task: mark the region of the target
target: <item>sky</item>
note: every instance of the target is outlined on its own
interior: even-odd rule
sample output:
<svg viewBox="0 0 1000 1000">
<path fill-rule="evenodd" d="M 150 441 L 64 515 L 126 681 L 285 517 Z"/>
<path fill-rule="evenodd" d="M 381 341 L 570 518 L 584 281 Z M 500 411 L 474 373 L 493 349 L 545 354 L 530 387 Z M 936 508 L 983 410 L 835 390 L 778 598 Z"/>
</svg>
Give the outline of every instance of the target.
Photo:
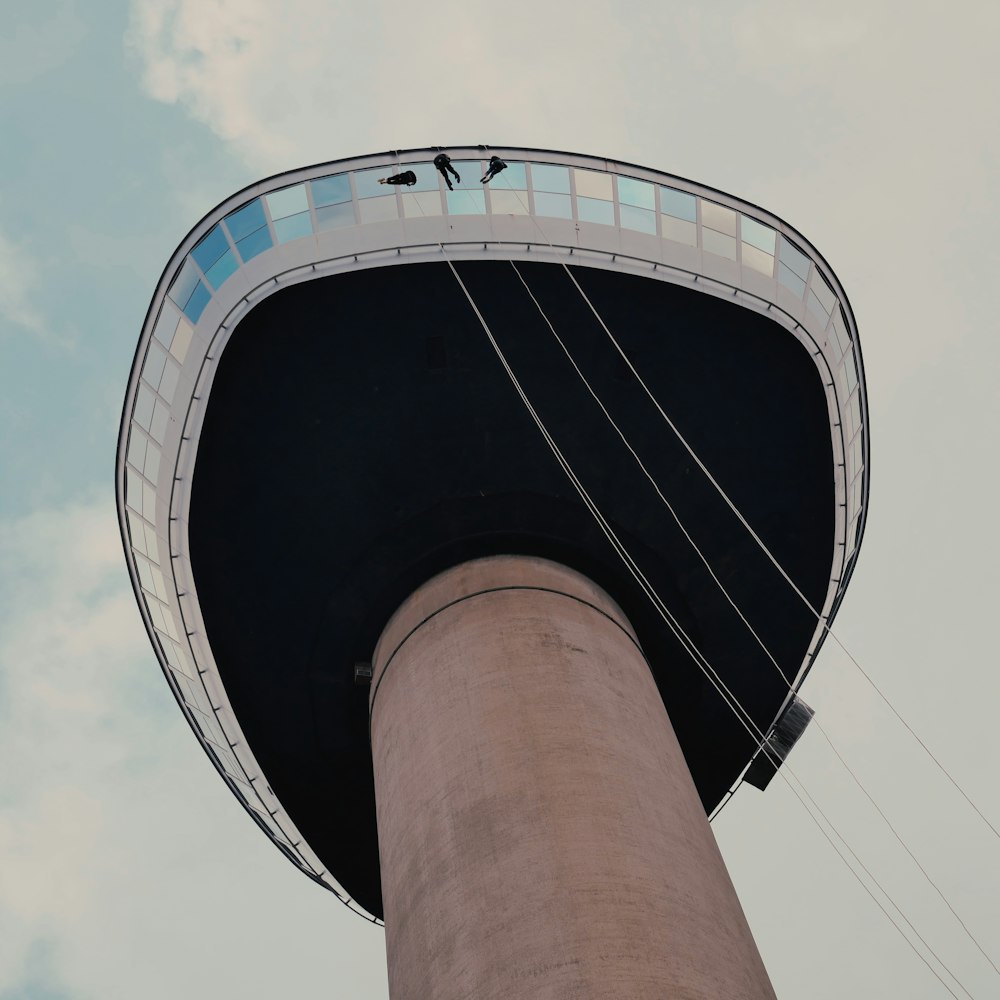
<svg viewBox="0 0 1000 1000">
<path fill-rule="evenodd" d="M 0 1000 L 386 998 L 384 936 L 288 865 L 225 789 L 173 702 L 140 622 L 121 551 L 112 489 L 116 438 L 129 367 L 153 288 L 174 247 L 203 215 L 238 188 L 279 170 L 367 152 L 452 143 L 535 146 L 611 156 L 695 179 L 765 207 L 798 228 L 827 258 L 852 298 L 866 363 L 872 434 L 872 506 L 858 568 L 835 626 L 838 637 L 996 827 L 1000 827 L 995 710 L 1000 691 L 994 644 L 996 581 L 1000 338 L 989 292 L 1000 265 L 998 6 L 969 0 L 940 5 L 863 0 L 821 5 L 779 0 L 674 3 L 663 0 L 334 4 L 326 0 L 103 0 L 41 0 L 7 11 L 0 48 Z M 779 998 L 948 997 L 847 870 L 783 781 L 763 792 L 741 787 L 713 826 Z M 1000 843 L 915 743 L 834 642 L 828 642 L 802 693 L 841 752 L 971 933 L 1000 966 Z M 957 996 L 1000 996 L 999 979 L 812 726 L 788 765 L 964 988 L 940 972 Z"/>
</svg>

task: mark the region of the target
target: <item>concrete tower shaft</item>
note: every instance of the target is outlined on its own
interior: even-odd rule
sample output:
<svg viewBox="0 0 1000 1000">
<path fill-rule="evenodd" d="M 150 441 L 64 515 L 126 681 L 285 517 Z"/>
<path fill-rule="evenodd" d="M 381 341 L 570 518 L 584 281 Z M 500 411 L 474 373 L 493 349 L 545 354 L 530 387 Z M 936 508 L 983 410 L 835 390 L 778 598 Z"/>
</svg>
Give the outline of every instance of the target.
<svg viewBox="0 0 1000 1000">
<path fill-rule="evenodd" d="M 574 570 L 535 557 L 504 556 L 467 562 L 430 580 L 408 599 L 387 624 L 375 652 L 371 693 L 371 732 L 391 997 L 436 1000 L 531 998 L 762 1000 L 774 995 L 664 706 L 631 624 L 608 595 Z"/>
</svg>

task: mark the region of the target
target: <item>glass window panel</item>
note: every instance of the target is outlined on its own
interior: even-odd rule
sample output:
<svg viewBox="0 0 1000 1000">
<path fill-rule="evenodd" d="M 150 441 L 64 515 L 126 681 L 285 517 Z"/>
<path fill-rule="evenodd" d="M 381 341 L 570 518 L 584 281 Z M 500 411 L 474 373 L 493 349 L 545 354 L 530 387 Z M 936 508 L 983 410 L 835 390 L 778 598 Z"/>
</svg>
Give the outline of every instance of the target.
<svg viewBox="0 0 1000 1000">
<path fill-rule="evenodd" d="M 359 202 L 359 212 L 362 223 L 373 223 L 394 220 L 398 218 L 398 209 L 395 194 L 378 198 L 369 198 Z"/>
<path fill-rule="evenodd" d="M 126 500 L 127 506 L 140 514 L 142 513 L 142 482 L 138 474 L 128 467 L 126 470 Z"/>
<path fill-rule="evenodd" d="M 774 257 L 762 250 L 748 243 L 743 243 L 742 250 L 742 264 L 769 277 L 773 277 L 774 265 Z"/>
<path fill-rule="evenodd" d="M 151 567 L 152 579 L 156 596 L 163 602 L 167 602 L 169 592 L 163 574 L 156 567 Z"/>
<path fill-rule="evenodd" d="M 296 186 L 283 189 L 267 196 L 266 197 L 269 212 L 273 221 L 292 216 L 304 212 L 308 212 L 308 202 L 304 183 Z"/>
<path fill-rule="evenodd" d="M 493 214 L 527 215 L 529 202 L 527 190 L 507 190 L 500 188 L 492 187 L 490 193 L 491 205 Z"/>
<path fill-rule="evenodd" d="M 144 463 L 142 469 L 144 477 L 155 484 L 158 479 L 160 459 L 160 450 L 151 442 L 147 445 Z"/>
<path fill-rule="evenodd" d="M 825 326 L 829 318 L 828 314 L 824 309 L 822 304 L 816 296 L 813 290 L 810 288 L 807 298 L 807 305 L 809 309 Z"/>
<path fill-rule="evenodd" d="M 491 187 L 500 187 L 517 190 L 527 190 L 527 176 L 524 162 L 508 162 L 507 168 L 494 178 L 490 183 Z"/>
<path fill-rule="evenodd" d="M 214 289 L 218 289 L 238 268 L 238 264 L 232 250 L 227 250 L 223 256 L 206 272 L 206 280 L 211 284 Z"/>
<path fill-rule="evenodd" d="M 461 189 L 447 192 L 447 207 L 449 215 L 468 215 L 485 214 L 485 193 L 480 187 L 478 190 L 469 190 Z"/>
<path fill-rule="evenodd" d="M 148 431 L 152 417 L 153 410 L 155 399 L 153 392 L 145 385 L 141 383 L 138 387 L 133 418 L 144 430 Z"/>
<path fill-rule="evenodd" d="M 779 257 L 782 263 L 804 281 L 808 278 L 810 259 L 786 238 L 782 237 Z"/>
<path fill-rule="evenodd" d="M 153 336 L 169 350 L 180 315 L 180 311 L 168 300 L 164 300 L 161 310 L 154 329 Z"/>
<path fill-rule="evenodd" d="M 458 182 L 451 174 L 449 176 L 453 185 L 456 190 L 466 189 L 482 192 L 480 181 L 483 171 L 482 161 L 474 160 L 472 161 L 452 161 L 452 165 L 462 178 Z"/>
<path fill-rule="evenodd" d="M 705 251 L 735 261 L 736 257 L 736 242 L 735 238 L 710 229 L 703 229 L 703 247 Z"/>
<path fill-rule="evenodd" d="M 169 409 L 162 400 L 157 400 L 155 404 L 150 427 L 150 433 L 153 438 L 162 445 L 164 439 L 169 418 Z"/>
<path fill-rule="evenodd" d="M 155 563 L 159 563 L 159 545 L 155 529 L 147 523 L 143 522 L 146 542 L 146 552 L 150 559 Z"/>
<path fill-rule="evenodd" d="M 853 392 L 858 383 L 858 378 L 853 352 L 845 356 L 844 366 L 850 391 Z"/>
<path fill-rule="evenodd" d="M 740 221 L 742 241 L 772 256 L 775 254 L 776 234 L 774 230 L 746 216 L 741 216 Z"/>
<path fill-rule="evenodd" d="M 570 190 L 569 177 L 569 170 L 565 167 L 546 164 L 534 163 L 531 166 L 531 175 L 533 188 L 536 192 L 540 191 L 552 193 L 562 193 L 569 194 Z"/>
<path fill-rule="evenodd" d="M 144 523 L 138 515 L 130 509 L 126 509 L 126 513 L 129 527 L 130 540 L 133 548 L 144 555 L 148 555 L 145 532 L 144 527 Z"/>
<path fill-rule="evenodd" d="M 147 600 L 146 605 L 151 619 L 155 628 L 168 636 L 170 635 L 170 627 L 163 606 L 158 602 L 154 600 Z"/>
<path fill-rule="evenodd" d="M 230 234 L 235 241 L 241 240 L 260 229 L 266 226 L 266 219 L 260 199 L 255 199 L 254 201 L 226 217 L 225 222 Z"/>
<path fill-rule="evenodd" d="M 155 589 L 150 565 L 145 559 L 139 556 L 135 556 L 136 567 L 142 589 L 150 593 L 155 595 Z"/>
<path fill-rule="evenodd" d="M 243 261 L 247 262 L 271 247 L 272 243 L 270 235 L 266 227 L 260 229 L 238 242 L 237 247 Z"/>
<path fill-rule="evenodd" d="M 192 323 L 197 323 L 205 307 L 211 299 L 211 293 L 203 281 L 199 281 L 183 310 L 185 315 L 190 319 Z"/>
<path fill-rule="evenodd" d="M 193 335 L 193 328 L 188 324 L 186 320 L 182 319 L 178 325 L 170 350 L 170 352 L 182 365 Z"/>
<path fill-rule="evenodd" d="M 412 188 L 403 190 L 402 196 L 404 216 L 408 218 L 415 218 L 439 216 L 443 213 L 440 194 L 436 185 L 434 189 L 415 193 Z"/>
<path fill-rule="evenodd" d="M 168 639 L 163 642 L 164 650 L 171 667 L 193 679 L 196 672 L 193 666 L 190 658 L 180 644 Z"/>
<path fill-rule="evenodd" d="M 687 221 L 668 215 L 661 215 L 662 237 L 666 239 L 692 246 L 697 246 L 697 225 L 692 221 Z"/>
<path fill-rule="evenodd" d="M 200 279 L 197 269 L 190 258 L 186 258 L 183 265 L 169 292 L 170 297 L 183 311 Z"/>
<path fill-rule="evenodd" d="M 653 185 L 633 178 L 619 176 L 617 179 L 619 198 L 620 203 L 655 211 L 655 198 Z"/>
<path fill-rule="evenodd" d="M 577 202 L 579 218 L 583 221 L 607 225 L 615 225 L 613 202 L 589 197 L 578 197 Z"/>
<path fill-rule="evenodd" d="M 309 213 L 307 211 L 300 214 L 280 219 L 274 222 L 275 233 L 279 243 L 285 243 L 312 234 L 312 225 Z"/>
<path fill-rule="evenodd" d="M 416 175 L 417 181 L 413 186 L 400 186 L 400 191 L 413 193 L 438 191 L 440 175 L 432 163 L 407 163 L 400 165 L 398 170 L 393 169 L 392 173 L 401 173 L 406 170 L 412 171 Z"/>
<path fill-rule="evenodd" d="M 146 519 L 155 523 L 155 511 L 156 505 L 154 488 L 146 482 L 142 482 L 142 502 L 143 508 L 141 512 Z"/>
<path fill-rule="evenodd" d="M 535 190 L 535 214 L 542 216 L 570 219 L 572 218 L 572 207 L 569 195 L 548 193 Z"/>
<path fill-rule="evenodd" d="M 778 281 L 798 298 L 801 298 L 805 290 L 805 282 L 782 261 L 779 261 L 778 270 Z"/>
<path fill-rule="evenodd" d="M 381 167 L 373 169 L 354 172 L 355 187 L 358 199 L 386 196 L 387 186 L 378 184 L 378 180 L 396 172 L 393 168 Z M 391 191 L 391 186 L 387 189 Z"/>
<path fill-rule="evenodd" d="M 819 270 L 814 269 L 810 284 L 811 291 L 815 294 L 822 305 L 825 313 L 829 315 L 833 309 L 837 301 L 834 293 Z"/>
<path fill-rule="evenodd" d="M 833 316 L 833 329 L 837 346 L 841 356 L 849 350 L 851 344 L 849 335 L 847 332 L 846 323 L 841 309 L 837 309 Z"/>
<path fill-rule="evenodd" d="M 354 205 L 349 201 L 341 204 L 334 204 L 316 209 L 317 227 L 321 230 L 355 225 Z"/>
<path fill-rule="evenodd" d="M 207 271 L 230 247 L 220 226 L 216 225 L 212 230 L 194 249 L 191 254 L 203 272 Z"/>
<path fill-rule="evenodd" d="M 574 180 L 578 197 L 608 201 L 613 200 L 613 187 L 611 175 L 595 171 L 580 169 L 574 169 Z"/>
<path fill-rule="evenodd" d="M 311 181 L 311 186 L 314 204 L 317 207 L 339 204 L 350 201 L 352 197 L 348 174 L 338 174 Z"/>
<path fill-rule="evenodd" d="M 620 211 L 621 225 L 625 228 L 655 235 L 656 231 L 655 212 L 625 204 L 620 204 Z"/>
<path fill-rule="evenodd" d="M 154 388 L 158 389 L 166 359 L 166 353 L 158 343 L 150 341 L 142 371 L 142 378 Z"/>
<path fill-rule="evenodd" d="M 857 478 L 852 486 L 851 508 L 851 514 L 861 509 L 863 476 Z"/>
<path fill-rule="evenodd" d="M 722 233 L 736 237 L 736 213 L 732 210 L 725 207 L 703 199 L 702 204 L 702 225 L 718 233 Z"/>
<path fill-rule="evenodd" d="M 697 205 L 695 196 L 669 187 L 660 187 L 660 196 L 661 212 L 666 215 L 693 223 L 697 221 Z"/>
<path fill-rule="evenodd" d="M 129 441 L 127 451 L 127 462 L 137 470 L 142 471 L 145 464 L 145 455 L 147 444 L 147 439 L 142 435 L 132 426 L 129 433 Z"/>
</svg>

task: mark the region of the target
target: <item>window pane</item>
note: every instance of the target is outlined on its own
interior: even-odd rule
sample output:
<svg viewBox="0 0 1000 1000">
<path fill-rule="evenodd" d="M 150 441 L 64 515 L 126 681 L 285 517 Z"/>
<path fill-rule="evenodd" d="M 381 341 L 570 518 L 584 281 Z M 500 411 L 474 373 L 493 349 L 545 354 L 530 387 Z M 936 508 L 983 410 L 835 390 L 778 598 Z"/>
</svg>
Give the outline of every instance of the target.
<svg viewBox="0 0 1000 1000">
<path fill-rule="evenodd" d="M 197 323 L 205 307 L 211 299 L 211 293 L 203 282 L 199 281 L 192 294 L 187 304 L 184 308 L 184 314 L 190 319 L 192 323 Z"/>
<path fill-rule="evenodd" d="M 541 192 L 536 189 L 535 196 L 535 211 L 537 215 L 568 219 L 572 219 L 572 209 L 569 194 L 554 194 Z"/>
<path fill-rule="evenodd" d="M 805 283 L 800 277 L 787 267 L 783 261 L 779 261 L 778 270 L 778 276 L 779 282 L 795 295 L 797 298 L 801 298 L 805 289 Z"/>
<path fill-rule="evenodd" d="M 367 170 L 355 172 L 354 177 L 356 192 L 359 199 L 384 196 L 393 188 L 378 184 L 379 179 L 387 176 L 395 171 L 390 168 L 375 168 Z"/>
<path fill-rule="evenodd" d="M 455 189 L 469 189 L 481 192 L 480 180 L 483 168 L 480 160 L 472 161 L 452 161 L 452 167 L 459 173 L 461 180 L 456 180 L 452 174 L 448 175 Z"/>
<path fill-rule="evenodd" d="M 226 217 L 225 221 L 230 234 L 234 240 L 238 241 L 267 225 L 262 204 L 258 198 L 249 204 Z"/>
<path fill-rule="evenodd" d="M 148 432 L 152 415 L 155 398 L 153 392 L 145 385 L 141 383 L 138 387 L 135 406 L 132 419 Z"/>
<path fill-rule="evenodd" d="M 693 195 L 667 187 L 660 187 L 660 194 L 661 212 L 672 217 L 694 223 L 697 219 L 696 208 L 696 199 Z"/>
<path fill-rule="evenodd" d="M 620 203 L 651 210 L 655 209 L 654 185 L 631 178 L 618 176 L 617 180 Z"/>
<path fill-rule="evenodd" d="M 416 175 L 417 183 L 411 186 L 400 186 L 400 191 L 412 193 L 438 191 L 440 175 L 432 163 L 408 163 L 400 165 L 398 170 L 393 170 L 392 173 L 401 173 L 408 169 Z"/>
<path fill-rule="evenodd" d="M 709 229 L 735 237 L 736 233 L 736 213 L 725 207 L 702 199 L 702 224 Z"/>
<path fill-rule="evenodd" d="M 156 400 L 150 426 L 150 433 L 153 438 L 162 445 L 164 440 L 169 418 L 169 409 L 163 401 Z"/>
<path fill-rule="evenodd" d="M 265 226 L 251 234 L 237 243 L 237 248 L 243 261 L 247 262 L 271 247 L 272 243 L 270 235 Z"/>
<path fill-rule="evenodd" d="M 485 195 L 481 188 L 477 190 L 459 190 L 447 192 L 447 206 L 449 215 L 485 214 Z"/>
<path fill-rule="evenodd" d="M 829 314 L 824 309 L 821 302 L 810 287 L 807 298 L 807 305 L 809 309 L 825 326 L 829 318 Z"/>
<path fill-rule="evenodd" d="M 435 189 L 416 192 L 411 188 L 403 189 L 402 198 L 405 218 L 416 218 L 438 216 L 442 215 L 442 207 L 440 193 L 435 183 Z"/>
<path fill-rule="evenodd" d="M 528 215 L 528 196 L 526 191 L 505 190 L 501 188 L 492 187 L 490 193 L 491 207 L 493 214 Z"/>
<path fill-rule="evenodd" d="M 535 163 L 531 165 L 532 184 L 535 191 L 540 191 L 569 194 L 570 190 L 568 168 L 559 166 Z"/>
<path fill-rule="evenodd" d="M 507 168 L 498 175 L 490 182 L 491 186 L 498 186 L 510 189 L 527 190 L 527 177 L 524 163 L 516 162 L 508 162 Z"/>
<path fill-rule="evenodd" d="M 773 277 L 774 263 L 774 257 L 747 242 L 742 245 L 742 264 L 769 277 Z"/>
<path fill-rule="evenodd" d="M 184 360 L 193 335 L 193 329 L 183 317 L 177 327 L 170 349 L 170 353 L 183 365 Z"/>
<path fill-rule="evenodd" d="M 312 234 L 312 224 L 308 211 L 296 215 L 279 219 L 274 222 L 275 233 L 279 243 L 285 243 L 304 236 Z"/>
<path fill-rule="evenodd" d="M 735 261 L 736 257 L 736 238 L 715 231 L 711 229 L 703 228 L 703 247 L 705 251 Z"/>
<path fill-rule="evenodd" d="M 316 208 L 317 226 L 319 230 L 355 225 L 354 207 L 352 202 L 348 201 L 343 203 Z"/>
<path fill-rule="evenodd" d="M 175 332 L 180 314 L 179 310 L 169 300 L 164 300 L 159 317 L 154 328 L 153 336 L 169 350 Z"/>
<path fill-rule="evenodd" d="M 314 204 L 318 207 L 344 203 L 351 201 L 351 192 L 348 174 L 338 174 L 312 181 L 311 185 Z"/>
<path fill-rule="evenodd" d="M 780 261 L 804 281 L 808 277 L 810 261 L 808 257 L 786 238 L 782 236 L 780 251 Z"/>
<path fill-rule="evenodd" d="M 272 221 L 285 218 L 303 212 L 308 212 L 308 203 L 304 185 L 297 185 L 274 193 L 267 196 L 267 202 Z"/>
<path fill-rule="evenodd" d="M 662 237 L 666 239 L 691 246 L 697 246 L 697 228 L 695 223 L 667 215 L 661 215 Z"/>
<path fill-rule="evenodd" d="M 145 454 L 147 446 L 147 439 L 133 427 L 130 428 L 128 448 L 127 449 L 127 462 L 132 466 L 141 472 L 143 470 L 145 462 Z"/>
<path fill-rule="evenodd" d="M 398 218 L 398 210 L 395 195 L 376 198 L 369 198 L 359 201 L 359 210 L 362 223 L 370 223 L 394 220 Z"/>
<path fill-rule="evenodd" d="M 652 210 L 647 210 L 622 203 L 620 209 L 621 227 L 655 235 L 656 231 L 655 214 Z"/>
<path fill-rule="evenodd" d="M 774 230 L 746 216 L 741 216 L 741 236 L 742 240 L 772 256 L 775 252 L 775 246 L 776 234 Z"/>
<path fill-rule="evenodd" d="M 229 249 L 229 245 L 220 227 L 216 225 L 212 230 L 195 248 L 191 254 L 201 269 L 206 271 Z"/>
<path fill-rule="evenodd" d="M 574 169 L 574 178 L 578 197 L 611 201 L 613 198 L 613 188 L 611 175 L 595 171 L 580 169 Z"/>
<path fill-rule="evenodd" d="M 169 292 L 170 297 L 181 309 L 185 307 L 200 279 L 196 267 L 190 258 L 186 258 L 182 267 Z"/>
<path fill-rule="evenodd" d="M 611 201 L 587 197 L 578 197 L 577 202 L 580 221 L 590 222 L 607 225 L 614 225 L 614 207 Z"/>
<path fill-rule="evenodd" d="M 810 284 L 811 291 L 816 295 L 824 310 L 828 314 L 832 311 L 837 300 L 833 291 L 829 286 L 821 273 L 818 269 L 814 269 Z"/>
<path fill-rule="evenodd" d="M 154 388 L 158 389 L 166 358 L 166 353 L 158 343 L 151 342 L 147 351 L 147 355 L 142 370 L 142 378 Z"/>
<path fill-rule="evenodd" d="M 231 250 L 227 250 L 223 256 L 206 272 L 206 280 L 211 284 L 214 289 L 217 289 L 239 268 L 234 254 Z"/>
</svg>

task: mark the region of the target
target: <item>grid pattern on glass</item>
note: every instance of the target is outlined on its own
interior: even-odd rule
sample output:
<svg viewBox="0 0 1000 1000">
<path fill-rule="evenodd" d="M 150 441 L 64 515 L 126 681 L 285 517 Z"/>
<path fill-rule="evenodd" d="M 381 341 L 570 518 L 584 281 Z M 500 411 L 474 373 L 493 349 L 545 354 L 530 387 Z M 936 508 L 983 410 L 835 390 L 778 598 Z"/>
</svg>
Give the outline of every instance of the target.
<svg viewBox="0 0 1000 1000">
<path fill-rule="evenodd" d="M 316 223 L 319 230 L 355 225 L 355 217 L 349 174 L 343 173 L 316 179 L 309 182 L 316 213 Z"/>
<path fill-rule="evenodd" d="M 230 236 L 234 242 L 241 259 L 245 263 L 269 248 L 273 245 L 267 225 L 267 221 L 261 199 L 258 198 L 225 217 L 224 221 Z"/>
<path fill-rule="evenodd" d="M 536 215 L 555 218 L 572 219 L 573 215 L 570 193 L 570 185 L 569 168 L 547 164 L 531 163 L 530 168 L 531 182 L 534 194 L 534 210 Z"/>
<path fill-rule="evenodd" d="M 305 184 L 301 184 L 280 190 L 266 196 L 266 201 L 273 225 L 277 242 L 281 244 L 313 233 Z"/>
<path fill-rule="evenodd" d="M 211 297 L 211 293 L 202 281 L 194 260 L 189 256 L 184 262 L 168 293 L 170 298 L 193 323 L 197 322 Z"/>
<path fill-rule="evenodd" d="M 628 177 L 618 176 L 617 181 L 620 209 L 620 218 L 622 227 L 654 235 L 656 234 L 655 189 L 652 184 Z"/>
<path fill-rule="evenodd" d="M 735 211 L 702 198 L 701 203 L 703 249 L 708 252 L 735 261 L 737 257 L 736 235 L 737 227 L 737 216 Z"/>
<path fill-rule="evenodd" d="M 582 221 L 614 226 L 615 222 L 613 199 L 614 195 L 612 178 L 610 174 L 575 167 L 573 177 L 576 190 L 578 218 Z"/>
<path fill-rule="evenodd" d="M 213 289 L 218 289 L 239 267 L 221 226 L 216 225 L 206 237 L 194 249 L 191 254 Z"/>
<path fill-rule="evenodd" d="M 659 189 L 661 233 L 663 238 L 690 246 L 697 246 L 697 199 L 691 194 L 668 187 L 660 186 Z"/>
<path fill-rule="evenodd" d="M 813 270 L 809 285 L 809 292 L 807 298 L 807 305 L 816 317 L 825 325 L 828 321 L 836 303 L 836 296 L 826 282 L 818 268 Z"/>
<path fill-rule="evenodd" d="M 776 231 L 745 215 L 740 215 L 739 223 L 741 242 L 741 257 L 743 265 L 769 277 L 773 277 L 776 242 Z"/>
<path fill-rule="evenodd" d="M 780 243 L 778 273 L 778 281 L 798 298 L 802 298 L 805 290 L 810 268 L 810 259 L 786 237 L 782 236 Z"/>
</svg>

